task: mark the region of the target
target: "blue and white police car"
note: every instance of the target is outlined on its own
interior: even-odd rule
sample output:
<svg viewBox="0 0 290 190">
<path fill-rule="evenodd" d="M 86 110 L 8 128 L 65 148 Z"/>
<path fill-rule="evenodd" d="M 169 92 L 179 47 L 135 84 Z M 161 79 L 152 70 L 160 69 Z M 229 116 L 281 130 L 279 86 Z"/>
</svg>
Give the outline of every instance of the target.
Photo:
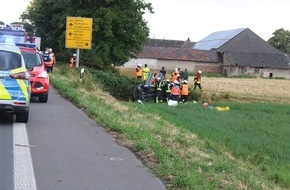
<svg viewBox="0 0 290 190">
<path fill-rule="evenodd" d="M 32 68 L 27 68 L 25 64 L 24 59 L 18 46 L 10 44 L 0 44 L 0 116 L 16 115 L 16 122 L 27 123 L 29 118 L 29 111 L 31 90 L 31 86 L 29 80 L 29 75 L 28 71 Z"/>
</svg>

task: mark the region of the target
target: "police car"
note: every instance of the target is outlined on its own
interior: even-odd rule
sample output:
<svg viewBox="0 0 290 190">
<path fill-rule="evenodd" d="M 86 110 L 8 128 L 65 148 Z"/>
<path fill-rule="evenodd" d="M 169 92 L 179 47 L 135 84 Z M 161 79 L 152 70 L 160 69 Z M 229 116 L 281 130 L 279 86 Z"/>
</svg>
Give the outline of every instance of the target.
<svg viewBox="0 0 290 190">
<path fill-rule="evenodd" d="M 20 122 L 27 123 L 29 118 L 29 112 L 31 89 L 28 70 L 34 69 L 32 68 L 26 68 L 25 62 L 23 57 L 19 48 L 14 45 L 10 44 L 0 44 L 0 115 L 7 115 L 5 116 L 16 114 L 16 122 Z"/>
</svg>

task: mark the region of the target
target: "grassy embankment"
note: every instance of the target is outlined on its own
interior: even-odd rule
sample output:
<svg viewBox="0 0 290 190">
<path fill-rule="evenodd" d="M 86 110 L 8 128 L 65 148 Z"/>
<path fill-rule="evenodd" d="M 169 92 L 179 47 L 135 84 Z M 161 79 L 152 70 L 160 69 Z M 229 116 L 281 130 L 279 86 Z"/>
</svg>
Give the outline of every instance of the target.
<svg viewBox="0 0 290 190">
<path fill-rule="evenodd" d="M 219 112 L 215 110 L 205 109 L 199 104 L 190 103 L 181 105 L 175 108 L 169 107 L 164 104 L 157 105 L 148 103 L 144 105 L 129 102 L 120 102 L 100 90 L 100 87 L 89 74 L 84 77 L 83 84 L 79 82 L 76 71 L 58 67 L 51 76 L 52 85 L 57 88 L 59 92 L 75 102 L 80 107 L 84 108 L 90 116 L 117 136 L 121 144 L 130 147 L 157 175 L 163 179 L 169 189 L 270 189 L 290 189 L 290 151 L 290 146 L 287 140 L 289 136 L 289 119 L 290 113 L 289 106 L 270 104 L 250 104 L 230 103 L 231 110 L 227 112 Z"/>
</svg>

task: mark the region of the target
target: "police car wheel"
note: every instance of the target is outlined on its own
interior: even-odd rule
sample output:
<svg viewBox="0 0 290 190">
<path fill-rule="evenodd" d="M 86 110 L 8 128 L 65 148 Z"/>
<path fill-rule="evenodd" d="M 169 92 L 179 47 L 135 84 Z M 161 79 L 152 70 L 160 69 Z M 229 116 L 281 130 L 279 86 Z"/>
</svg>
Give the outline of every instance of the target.
<svg viewBox="0 0 290 190">
<path fill-rule="evenodd" d="M 20 113 L 16 114 L 16 122 L 27 123 L 28 121 L 29 115 L 29 111 L 28 111 L 24 113 Z"/>
</svg>

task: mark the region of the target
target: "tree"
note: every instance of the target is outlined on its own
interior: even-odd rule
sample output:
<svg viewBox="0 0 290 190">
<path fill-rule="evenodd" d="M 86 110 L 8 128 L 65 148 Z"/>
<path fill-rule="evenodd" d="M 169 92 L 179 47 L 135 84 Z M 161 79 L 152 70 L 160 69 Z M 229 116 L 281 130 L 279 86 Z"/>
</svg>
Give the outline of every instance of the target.
<svg viewBox="0 0 290 190">
<path fill-rule="evenodd" d="M 281 51 L 285 53 L 286 53 L 290 54 L 290 31 L 286 30 L 285 30 L 282 28 L 277 30 L 273 33 L 274 36 L 269 39 L 268 42 L 269 43 Z"/>
<path fill-rule="evenodd" d="M 152 8 L 150 3 L 145 3 L 144 0 L 69 0 L 65 1 L 61 0 L 32 0 L 30 5 L 21 17 L 31 23 L 35 28 L 36 35 L 42 36 L 42 42 L 56 48 L 62 53 L 64 57 L 66 53 L 72 50 L 65 50 L 65 41 L 66 17 L 69 16 L 93 18 L 92 49 L 89 51 L 82 51 L 81 57 L 82 61 L 91 62 L 96 63 L 99 68 L 106 68 L 112 65 L 118 66 L 122 65 L 141 51 L 143 44 L 147 41 L 149 34 L 149 29 L 146 22 L 143 18 L 143 16 L 147 10 L 153 14 Z"/>
<path fill-rule="evenodd" d="M 6 24 L 2 21 L 0 21 L 0 25 L 4 25 Z"/>
</svg>

